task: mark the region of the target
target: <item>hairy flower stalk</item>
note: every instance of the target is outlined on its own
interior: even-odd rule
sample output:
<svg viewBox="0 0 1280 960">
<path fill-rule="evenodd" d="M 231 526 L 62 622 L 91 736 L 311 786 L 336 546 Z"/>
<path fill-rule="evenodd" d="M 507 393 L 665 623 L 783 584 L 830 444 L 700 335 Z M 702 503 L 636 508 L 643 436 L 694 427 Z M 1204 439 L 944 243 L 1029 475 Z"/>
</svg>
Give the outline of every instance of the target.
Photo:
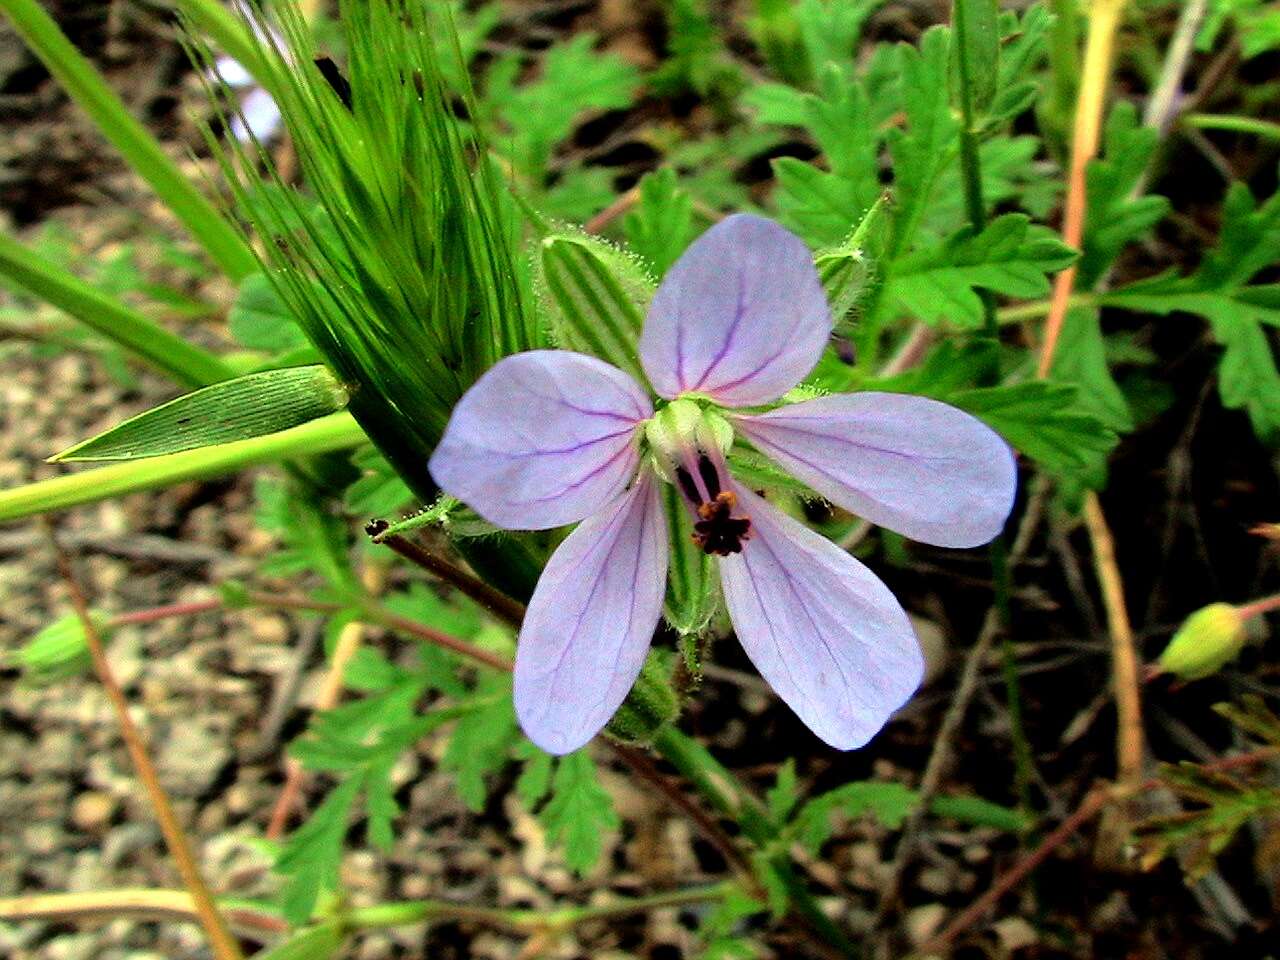
<svg viewBox="0 0 1280 960">
<path fill-rule="evenodd" d="M 662 612 L 670 547 L 659 486 L 672 484 L 693 521 L 693 542 L 716 560 L 724 601 L 739 640 L 765 679 L 819 737 L 840 750 L 864 745 L 914 692 L 922 676 L 922 657 L 909 620 L 886 586 L 860 562 L 735 479 L 731 468 L 735 444 L 749 444 L 827 499 L 859 515 L 924 542 L 953 547 L 977 546 L 998 534 L 1011 507 L 1017 477 L 1010 449 L 991 429 L 955 408 L 921 397 L 870 392 L 780 403 L 816 364 L 831 335 L 832 317 L 808 250 L 800 240 L 767 219 L 738 214 L 712 228 L 673 266 L 654 297 L 639 341 L 640 361 L 657 401 L 628 374 L 599 359 L 570 351 L 538 350 L 507 357 L 488 370 L 459 402 L 429 466 L 438 484 L 501 528 L 534 530 L 579 523 L 552 555 L 530 602 L 517 649 L 514 703 L 529 738 L 553 754 L 577 750 L 605 725 L 635 682 Z"/>
</svg>

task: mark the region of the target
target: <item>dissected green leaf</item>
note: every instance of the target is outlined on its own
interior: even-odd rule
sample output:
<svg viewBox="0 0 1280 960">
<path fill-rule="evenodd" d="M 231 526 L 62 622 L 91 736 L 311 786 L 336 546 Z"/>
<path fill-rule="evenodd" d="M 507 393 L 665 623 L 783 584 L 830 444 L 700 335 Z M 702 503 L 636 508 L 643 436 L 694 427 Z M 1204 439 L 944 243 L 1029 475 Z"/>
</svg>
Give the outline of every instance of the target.
<svg viewBox="0 0 1280 960">
<path fill-rule="evenodd" d="M 1259 205 L 1247 187 L 1237 182 L 1230 187 L 1223 204 L 1223 226 L 1217 245 L 1206 254 L 1198 270 L 1190 276 L 1163 275 L 1106 293 L 1100 300 L 1108 306 L 1160 314 L 1189 313 L 1204 317 L 1224 351 L 1219 369 L 1219 390 L 1225 406 L 1246 410 L 1258 436 L 1269 442 L 1280 439 L 1280 379 L 1265 325 L 1280 326 L 1280 285 L 1248 283 L 1261 271 L 1280 261 L 1280 191 Z"/>
<path fill-rule="evenodd" d="M 1076 386 L 1036 381 L 1012 385 L 968 390 L 949 394 L 945 400 L 981 419 L 1003 436 L 1015 449 L 1036 461 L 1046 470 L 1059 473 L 1095 466 L 1118 442 L 1114 432 L 1089 412 Z"/>
<path fill-rule="evenodd" d="M 656 277 L 662 277 L 693 239 L 692 202 L 688 194 L 679 188 L 674 170 L 665 166 L 657 172 L 645 175 L 639 183 L 640 203 L 624 218 L 623 225 L 630 248 L 651 266 Z"/>
<path fill-rule="evenodd" d="M 897 262 L 886 284 L 885 294 L 912 315 L 931 324 L 946 323 L 976 330 L 982 323 L 982 304 L 976 290 L 984 289 L 1012 297 L 1027 298 L 1045 296 L 1051 288 L 1046 275 L 1068 265 L 1076 255 L 1047 228 L 1031 224 L 1024 214 L 1007 214 L 995 219 L 978 235 L 965 228 L 940 244 L 926 246 Z"/>
<path fill-rule="evenodd" d="M 268 277 L 262 273 L 256 273 L 246 278 L 228 315 L 228 326 L 233 337 L 245 348 L 276 354 L 310 345 L 305 335 L 294 320 L 287 306 Z"/>
<path fill-rule="evenodd" d="M 594 764 L 585 748 L 560 758 L 552 782 L 551 797 L 539 814 L 550 841 L 562 847 L 566 865 L 575 872 L 582 873 L 594 866 L 602 851 L 604 834 L 617 828 L 620 822 L 610 794 L 599 785 Z"/>
<path fill-rule="evenodd" d="M 950 33 L 945 27 L 932 27 L 923 34 L 918 47 L 902 44 L 896 49 L 903 106 L 907 121 L 906 130 L 890 130 L 889 142 L 894 164 L 894 196 L 898 211 L 892 248 L 894 254 L 905 252 L 914 244 L 920 221 L 932 199 L 939 174 L 955 160 L 954 146 L 958 124 L 951 110 L 948 95 L 948 76 Z"/>
<path fill-rule="evenodd" d="M 795 762 L 793 758 L 788 758 L 779 768 L 774 785 L 766 793 L 765 798 L 768 811 L 773 822 L 780 826 L 785 824 L 799 800 Z"/>
<path fill-rule="evenodd" d="M 895 782 L 856 781 L 848 783 L 811 799 L 800 807 L 791 824 L 797 840 L 815 854 L 831 835 L 836 815 L 852 818 L 870 814 L 886 827 L 896 830 L 918 802 L 916 793 L 903 785 Z"/>
<path fill-rule="evenodd" d="M 1159 136 L 1156 130 L 1140 125 L 1135 107 L 1122 101 L 1111 112 L 1106 126 L 1103 156 L 1089 164 L 1086 173 L 1087 207 L 1077 285 L 1078 289 L 1091 289 L 1125 247 L 1146 235 L 1168 212 L 1169 202 L 1160 196 L 1133 196 L 1133 192 L 1149 165 L 1159 144 Z"/>
<path fill-rule="evenodd" d="M 55 462 L 132 460 L 219 445 L 280 432 L 341 410 L 348 403 L 348 391 L 323 364 L 263 371 L 218 383 L 183 396 L 138 415 L 51 458 Z"/>
<path fill-rule="evenodd" d="M 509 143 L 512 154 L 522 169 L 540 183 L 554 147 L 569 134 L 580 117 L 588 110 L 619 109 L 631 106 L 640 80 L 639 71 L 616 55 L 595 52 L 596 35 L 584 32 L 551 47 L 546 53 L 537 79 L 509 92 L 500 110 L 501 119 L 511 132 L 510 140 L 501 137 L 499 143 Z"/>
<path fill-rule="evenodd" d="M 1097 310 L 1088 308 L 1074 308 L 1066 314 L 1050 375 L 1057 382 L 1073 384 L 1080 388 L 1078 395 L 1085 409 L 1117 434 L 1133 431 L 1134 424 L 1126 398 L 1111 374 L 1106 346 L 1101 330 Z"/>
<path fill-rule="evenodd" d="M 551 787 L 554 758 L 530 741 L 524 740 L 519 743 L 514 752 L 516 757 L 523 761 L 523 767 L 516 783 L 516 793 L 530 810 L 546 796 Z"/>
<path fill-rule="evenodd" d="M 310 918 L 320 891 L 336 888 L 349 815 L 362 785 L 362 777 L 352 775 L 334 788 L 301 828 L 292 835 L 281 852 L 275 870 L 288 877 L 283 894 L 283 911 L 286 919 L 293 925 L 300 925 Z"/>
<path fill-rule="evenodd" d="M 929 804 L 929 812 L 936 816 L 946 816 L 972 825 L 990 827 L 1012 833 L 1023 833 L 1033 825 L 1032 819 L 1020 811 L 971 795 L 957 794 L 937 796 Z"/>
<path fill-rule="evenodd" d="M 511 698 L 507 695 L 498 698 L 486 705 L 469 713 L 458 721 L 441 763 L 443 768 L 455 772 L 458 795 L 469 810 L 477 812 L 483 809 L 487 795 L 484 777 L 506 764 L 509 749 L 518 736 L 515 714 Z M 494 678 L 482 690 L 486 692 L 500 684 L 510 684 L 506 678 Z"/>
</svg>

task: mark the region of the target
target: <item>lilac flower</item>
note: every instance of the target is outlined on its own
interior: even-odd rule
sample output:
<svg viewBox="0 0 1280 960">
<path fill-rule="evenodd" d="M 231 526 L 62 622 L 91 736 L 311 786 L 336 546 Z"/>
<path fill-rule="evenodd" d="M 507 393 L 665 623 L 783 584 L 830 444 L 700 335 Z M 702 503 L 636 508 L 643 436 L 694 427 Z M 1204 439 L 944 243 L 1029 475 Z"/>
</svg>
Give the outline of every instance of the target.
<svg viewBox="0 0 1280 960">
<path fill-rule="evenodd" d="M 838 506 L 923 542 L 952 547 L 977 546 L 998 534 L 1011 508 L 1016 478 L 1011 451 L 995 433 L 971 416 L 942 403 L 914 396 L 867 392 L 775 404 L 815 366 L 832 330 L 831 315 L 808 250 L 800 240 L 769 220 L 736 214 L 709 230 L 672 267 L 652 301 L 639 345 L 641 364 L 660 406 L 628 375 L 598 359 L 569 351 L 540 350 L 507 357 L 484 374 L 459 402 L 429 468 L 440 486 L 501 528 L 535 530 L 582 521 L 552 555 L 530 602 L 517 647 L 514 694 L 520 723 L 533 742 L 555 754 L 583 746 L 612 717 L 640 671 L 664 602 L 669 543 L 659 484 L 674 483 L 694 521 L 694 543 L 717 558 L 723 595 L 736 634 L 761 674 L 817 735 L 836 749 L 865 744 L 918 687 L 923 660 L 907 616 L 885 585 L 857 560 L 732 477 L 727 458 L 736 435 Z"/>
<path fill-rule="evenodd" d="M 247 69 L 237 60 L 223 54 L 216 59 L 206 75 L 210 81 L 220 80 L 233 90 L 241 93 L 239 108 L 230 121 L 229 129 L 233 138 L 241 143 L 248 143 L 254 140 L 266 144 L 280 131 L 283 120 L 282 112 L 270 94 L 256 82 Z M 287 50 L 282 37 L 274 31 L 263 27 L 247 5 L 237 0 L 231 4 L 236 14 L 251 27 L 260 44 L 267 45 L 276 50 Z"/>
</svg>

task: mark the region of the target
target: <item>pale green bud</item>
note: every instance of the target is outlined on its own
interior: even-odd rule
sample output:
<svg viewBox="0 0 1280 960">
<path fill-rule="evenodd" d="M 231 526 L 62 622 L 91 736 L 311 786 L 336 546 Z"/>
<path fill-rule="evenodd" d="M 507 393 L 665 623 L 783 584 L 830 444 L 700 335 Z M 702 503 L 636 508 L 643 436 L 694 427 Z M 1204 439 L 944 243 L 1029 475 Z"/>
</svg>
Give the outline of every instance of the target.
<svg viewBox="0 0 1280 960">
<path fill-rule="evenodd" d="M 727 454 L 733 443 L 733 430 L 727 420 L 716 411 L 703 409 L 696 401 L 686 398 L 678 398 L 665 405 L 645 424 L 645 438 L 653 454 L 654 464 L 660 476 L 669 482 L 673 481 L 674 469 L 696 451 L 718 450 L 722 456 Z"/>
<path fill-rule="evenodd" d="M 91 661 L 83 624 L 79 616 L 73 613 L 60 618 L 42 629 L 31 639 L 8 657 L 10 664 L 22 672 L 24 681 L 33 685 L 43 686 L 80 675 L 88 671 Z M 109 633 L 109 617 L 99 612 L 92 612 L 90 616 L 96 629 L 105 642 Z"/>
<path fill-rule="evenodd" d="M 652 650 L 648 656 L 640 675 L 628 696 L 605 728 L 607 733 L 616 739 L 635 744 L 649 745 L 659 730 L 676 719 L 680 711 L 680 702 L 674 688 L 672 677 L 672 658 L 667 651 Z"/>
<path fill-rule="evenodd" d="M 1245 623 L 1238 609 L 1231 604 L 1219 602 L 1208 605 L 1191 614 L 1173 636 L 1170 642 L 1159 658 L 1158 663 L 1162 671 L 1171 673 L 1185 680 L 1199 679 L 1214 674 L 1239 654 L 1246 640 Z"/>
</svg>

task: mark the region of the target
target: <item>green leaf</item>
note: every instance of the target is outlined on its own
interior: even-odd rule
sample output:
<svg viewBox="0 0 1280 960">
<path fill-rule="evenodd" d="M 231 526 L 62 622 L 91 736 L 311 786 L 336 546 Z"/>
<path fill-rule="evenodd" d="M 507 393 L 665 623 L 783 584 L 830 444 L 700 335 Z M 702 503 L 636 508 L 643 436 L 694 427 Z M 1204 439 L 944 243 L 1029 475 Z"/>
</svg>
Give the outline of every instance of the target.
<svg viewBox="0 0 1280 960">
<path fill-rule="evenodd" d="M 351 416 L 344 413 L 331 415 L 287 431 L 237 443 L 198 449 L 136 462 L 119 463 L 40 481 L 0 491 L 0 522 L 104 500 L 130 493 L 171 486 L 184 482 L 228 475 L 251 465 L 276 462 L 352 448 L 367 442 L 367 438 Z"/>
<path fill-rule="evenodd" d="M 1259 438 L 1273 443 L 1280 439 L 1280 378 L 1270 343 L 1263 327 L 1255 323 L 1220 324 L 1218 337 L 1225 349 L 1219 368 L 1219 388 L 1224 407 L 1247 410 L 1255 433 Z"/>
<path fill-rule="evenodd" d="M 1043 5 L 1038 4 L 1029 7 L 1020 18 L 1010 10 L 1000 14 L 1000 32 L 1002 39 L 1000 51 L 998 88 L 994 99 L 986 111 L 988 128 L 1008 122 L 1034 105 L 1039 91 L 1035 78 L 1039 73 L 1045 52 L 1047 35 L 1055 16 Z"/>
<path fill-rule="evenodd" d="M 253 960 L 330 960 L 336 956 L 345 941 L 339 924 L 335 922 L 313 927 L 293 934 L 284 942 L 268 950 L 254 954 Z"/>
<path fill-rule="evenodd" d="M 833 818 L 838 815 L 849 818 L 872 814 L 882 825 L 896 830 L 919 801 L 915 792 L 896 782 L 857 781 L 845 784 L 810 800 L 801 807 L 791 824 L 797 840 L 815 855 L 831 834 L 834 827 Z"/>
<path fill-rule="evenodd" d="M 922 35 L 919 46 L 901 45 L 896 49 L 907 130 L 891 130 L 889 140 L 894 172 L 894 193 L 898 211 L 891 251 L 897 255 L 909 249 L 914 243 L 919 224 L 932 198 L 938 176 L 945 167 L 954 162 L 954 146 L 958 125 L 948 100 L 948 86 L 950 35 L 945 27 L 932 27 Z"/>
<path fill-rule="evenodd" d="M 990 827 L 1012 833 L 1021 833 L 1031 828 L 1034 821 L 1023 812 L 1000 805 L 972 795 L 949 795 L 934 797 L 929 806 L 930 813 L 936 816 L 944 816 L 977 826 Z"/>
<path fill-rule="evenodd" d="M 638 357 L 638 343 L 644 314 L 655 289 L 652 280 L 634 258 L 604 241 L 580 232 L 550 234 L 540 241 L 537 250 L 538 284 L 540 295 L 554 338 L 565 348 L 594 355 L 626 371 L 642 383 L 648 383 Z"/>
<path fill-rule="evenodd" d="M 610 794 L 597 783 L 595 765 L 585 748 L 560 758 L 553 778 L 551 797 L 539 815 L 551 842 L 562 846 L 566 866 L 580 874 L 591 868 L 598 861 L 603 845 L 603 834 L 617 828 L 620 822 Z"/>
<path fill-rule="evenodd" d="M 975 131 L 980 125 L 980 118 L 994 100 L 998 88 L 1000 41 L 998 0 L 953 0 L 952 12 L 953 40 L 951 55 L 952 100 L 961 105 L 962 116 L 968 117 Z"/>
<path fill-rule="evenodd" d="M 854 60 L 866 21 L 874 12 L 885 4 L 886 0 L 800 0 L 794 7 L 793 16 L 798 26 L 801 38 L 814 72 L 820 75 L 827 64 L 846 65 Z"/>
<path fill-rule="evenodd" d="M 624 218 L 623 227 L 630 247 L 652 267 L 655 276 L 661 278 L 693 239 L 692 202 L 688 194 L 678 188 L 676 173 L 667 166 L 654 173 L 646 174 L 639 183 L 640 203 Z"/>
<path fill-rule="evenodd" d="M 1079 395 L 1084 410 L 1092 414 L 1115 433 L 1127 433 L 1135 428 L 1126 398 L 1110 372 L 1106 347 L 1099 323 L 1098 310 L 1085 308 L 1074 308 L 1066 314 L 1051 372 L 1051 380 L 1073 384 L 1080 388 Z"/>
<path fill-rule="evenodd" d="M 364 518 L 378 518 L 396 515 L 416 499 L 413 493 L 385 459 L 372 447 L 357 453 L 352 459 L 361 474 L 344 492 L 344 505 L 348 513 Z"/>
<path fill-rule="evenodd" d="M 1230 187 L 1223 204 L 1223 226 L 1217 245 L 1206 254 L 1198 270 L 1190 277 L 1163 275 L 1101 295 L 1102 305 L 1161 314 L 1180 312 L 1196 314 L 1208 321 L 1216 339 L 1225 347 L 1219 370 L 1219 392 L 1226 407 L 1246 410 L 1258 436 L 1268 442 L 1280 440 L 1280 377 L 1263 324 L 1280 326 L 1280 284 L 1248 284 L 1256 274 L 1280 260 L 1280 191 L 1259 205 L 1247 187 L 1237 182 Z"/>
<path fill-rule="evenodd" d="M 507 761 L 509 748 L 518 736 L 515 714 L 511 698 L 508 694 L 467 714 L 458 721 L 441 762 L 442 768 L 455 772 L 459 797 L 467 808 L 475 812 L 483 810 L 487 794 L 484 777 L 503 766 Z M 496 678 L 489 684 L 508 682 L 505 678 Z"/>
<path fill-rule="evenodd" d="M 962 328 L 977 329 L 982 323 L 982 303 L 975 290 L 981 288 L 1012 297 L 1031 298 L 1046 296 L 1051 288 L 1046 275 L 1070 264 L 1075 256 L 1074 251 L 1062 244 L 1048 228 L 1032 225 L 1024 214 L 1009 214 L 996 218 L 976 237 L 967 227 L 943 242 L 914 252 L 896 263 L 886 285 L 886 294 L 912 315 L 931 324 L 949 322 Z"/>
<path fill-rule="evenodd" d="M 345 408 L 349 393 L 323 364 L 266 371 L 224 381 L 182 396 L 138 415 L 93 438 L 86 440 L 51 458 L 55 462 L 133 460 L 211 447 L 264 436 L 293 428 Z"/>
<path fill-rule="evenodd" d="M 514 752 L 517 758 L 523 761 L 523 767 L 516 783 L 516 793 L 528 808 L 532 809 L 545 797 L 550 789 L 554 758 L 530 741 L 524 740 L 518 744 Z"/>
<path fill-rule="evenodd" d="M 1112 111 L 1107 121 L 1103 157 L 1090 163 L 1086 171 L 1086 188 L 1087 206 L 1077 286 L 1081 289 L 1091 289 L 1126 246 L 1145 236 L 1169 212 L 1168 200 L 1158 196 L 1132 196 L 1160 144 L 1158 131 L 1140 125 L 1134 105 L 1121 101 Z"/>
<path fill-rule="evenodd" d="M 300 925 L 309 919 L 321 890 L 332 890 L 336 888 L 349 815 L 362 785 L 361 776 L 351 776 L 334 788 L 302 827 L 293 834 L 281 852 L 276 864 L 276 870 L 288 878 L 283 893 L 283 913 L 291 925 Z"/>
<path fill-rule="evenodd" d="M 245 348 L 277 354 L 309 346 L 309 342 L 292 317 L 287 306 L 268 277 L 260 272 L 246 278 L 228 315 L 228 326 L 233 337 Z"/>
<path fill-rule="evenodd" d="M 625 108 L 631 105 L 640 82 L 639 71 L 615 54 L 599 54 L 594 49 L 597 38 L 593 33 L 579 33 L 567 42 L 555 44 L 546 53 L 538 79 L 513 91 L 500 110 L 501 118 L 511 131 L 512 154 L 522 170 L 537 182 L 542 183 L 553 148 L 571 132 L 576 122 L 586 111 Z"/>
<path fill-rule="evenodd" d="M 945 400 L 983 420 L 1016 449 L 1036 461 L 1047 470 L 1061 473 L 1094 466 L 1109 453 L 1117 441 L 1114 432 L 1095 416 L 1088 412 L 1080 391 L 1076 386 L 1036 381 L 1019 384 L 962 391 L 949 394 Z"/>
<path fill-rule="evenodd" d="M 788 758 L 779 768 L 774 785 L 765 794 L 766 805 L 771 819 L 780 827 L 784 825 L 798 802 L 797 779 L 794 758 Z"/>
<path fill-rule="evenodd" d="M 842 242 L 868 210 L 875 197 L 868 200 L 862 184 L 790 157 L 784 157 L 772 161 L 772 168 L 778 184 L 774 197 L 780 222 L 814 246 L 833 246 Z"/>
</svg>

